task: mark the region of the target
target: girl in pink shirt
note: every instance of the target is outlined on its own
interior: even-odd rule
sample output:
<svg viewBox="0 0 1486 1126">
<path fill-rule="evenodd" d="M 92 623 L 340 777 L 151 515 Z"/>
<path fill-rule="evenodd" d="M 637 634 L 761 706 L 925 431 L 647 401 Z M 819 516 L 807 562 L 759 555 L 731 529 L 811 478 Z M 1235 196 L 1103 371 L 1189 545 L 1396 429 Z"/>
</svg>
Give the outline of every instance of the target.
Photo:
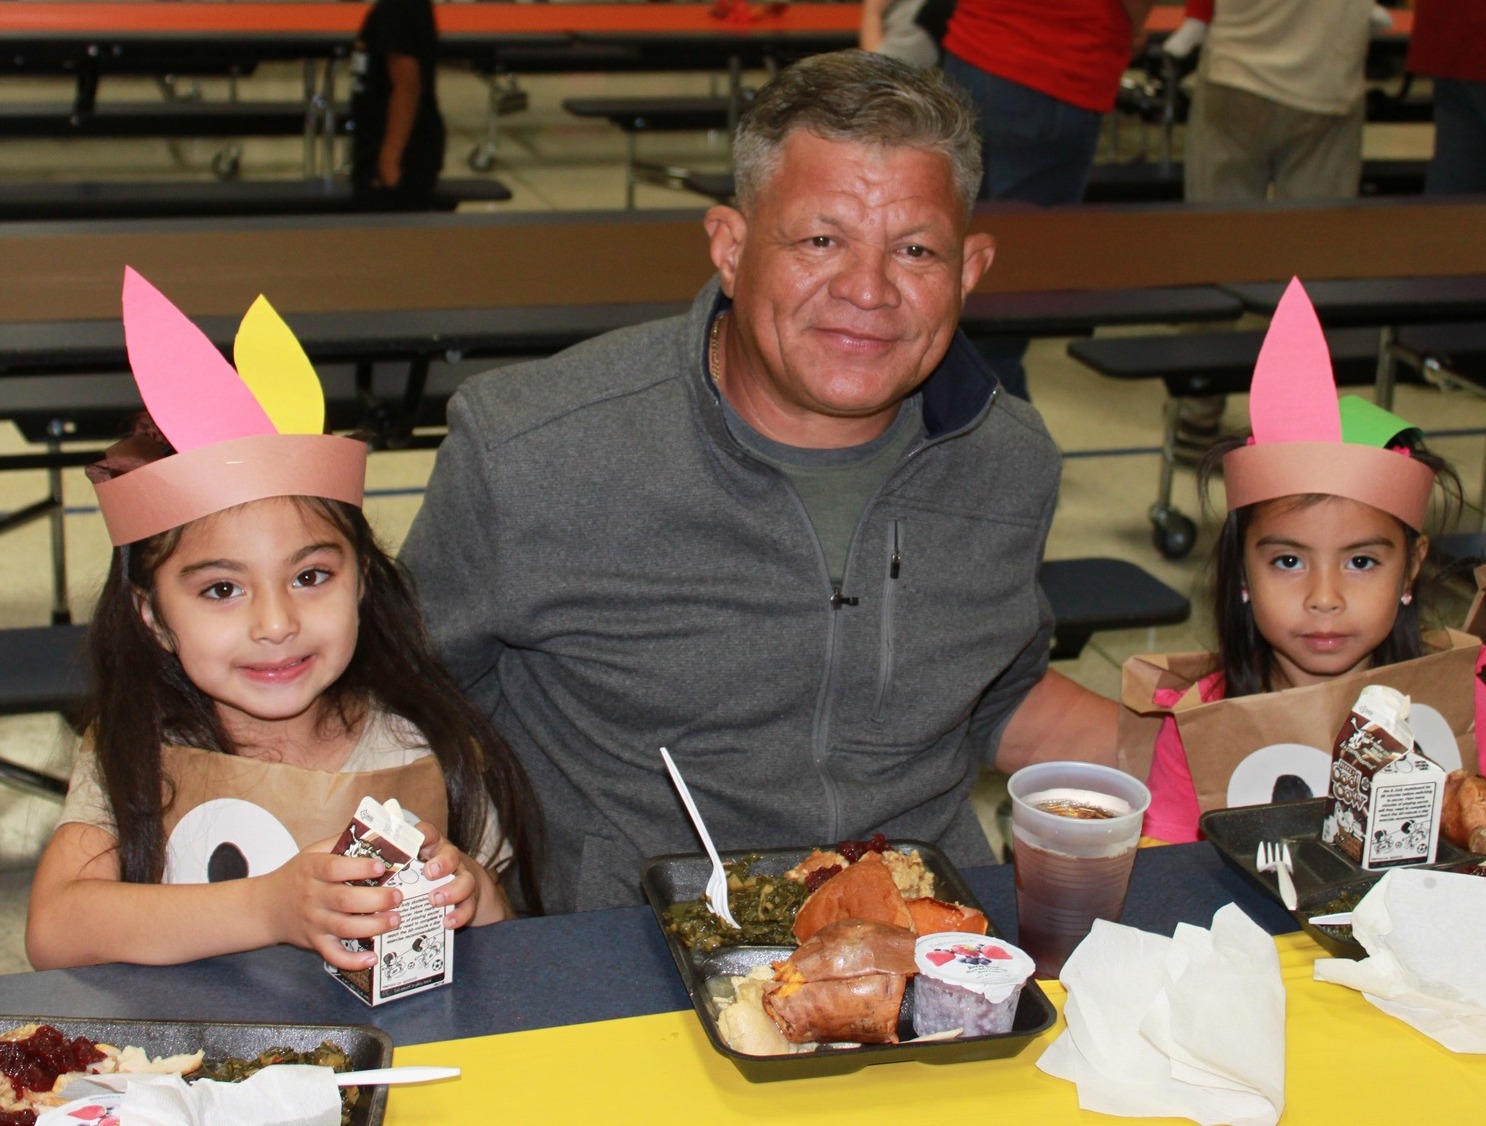
<svg viewBox="0 0 1486 1126">
<path fill-rule="evenodd" d="M 1415 591 L 1429 545 L 1423 522 L 1435 487 L 1458 500 L 1459 482 L 1444 461 L 1420 448 L 1418 430 L 1369 402 L 1349 396 L 1337 401 L 1324 335 L 1300 282 L 1293 281 L 1275 315 L 1256 368 L 1251 393 L 1252 439 L 1215 451 L 1204 467 L 1204 487 L 1221 462 L 1229 510 L 1215 549 L 1215 620 L 1218 643 L 1211 671 L 1195 683 L 1201 702 L 1301 688 L 1425 656 Z M 1148 781 L 1153 798 L 1144 826 L 1146 836 L 1166 841 L 1197 840 L 1199 808 L 1188 757 L 1202 749 L 1184 747 L 1175 716 L 1167 714 L 1157 738 Z M 1157 709 L 1173 707 L 1183 690 L 1157 690 L 1151 703 Z M 1473 692 L 1478 716 L 1486 701 L 1479 676 L 1459 690 Z"/>
</svg>

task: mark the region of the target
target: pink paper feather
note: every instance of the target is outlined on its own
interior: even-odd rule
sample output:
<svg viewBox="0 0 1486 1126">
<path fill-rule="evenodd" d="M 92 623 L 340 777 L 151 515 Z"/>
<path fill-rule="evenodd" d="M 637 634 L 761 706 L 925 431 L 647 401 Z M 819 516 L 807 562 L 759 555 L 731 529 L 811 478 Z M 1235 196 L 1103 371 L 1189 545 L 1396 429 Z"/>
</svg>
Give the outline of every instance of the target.
<svg viewBox="0 0 1486 1126">
<path fill-rule="evenodd" d="M 182 452 L 230 439 L 277 432 L 266 413 L 231 365 L 203 333 L 161 293 L 133 269 L 126 266 L 123 290 L 123 318 L 129 362 L 146 409 L 160 430 L 177 450 Z"/>
<path fill-rule="evenodd" d="M 1281 442 L 1341 442 L 1342 434 L 1334 376 L 1328 347 L 1316 312 L 1298 278 L 1292 278 L 1276 309 L 1259 354 L 1251 386 L 1249 413 L 1254 437 L 1258 444 Z"/>
</svg>

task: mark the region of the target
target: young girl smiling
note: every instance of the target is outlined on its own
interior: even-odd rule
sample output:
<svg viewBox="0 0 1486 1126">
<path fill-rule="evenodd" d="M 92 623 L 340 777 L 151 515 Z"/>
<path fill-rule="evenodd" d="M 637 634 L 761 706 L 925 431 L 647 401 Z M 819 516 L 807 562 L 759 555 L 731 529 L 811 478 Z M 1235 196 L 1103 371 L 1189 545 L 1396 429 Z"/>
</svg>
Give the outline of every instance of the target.
<svg viewBox="0 0 1486 1126">
<path fill-rule="evenodd" d="M 27 951 L 36 968 L 119 961 L 167 964 L 281 943 L 305 947 L 346 971 L 368 967 L 375 958 L 360 942 L 398 927 L 399 890 L 351 885 L 381 874 L 379 861 L 329 852 L 362 797 L 393 798 L 420 814 L 427 875 L 455 877 L 432 894 L 450 927 L 496 922 L 512 913 L 500 876 L 516 875 L 534 908 L 533 801 L 521 768 L 482 713 L 468 703 L 434 657 L 409 587 L 377 542 L 360 508 L 366 453 L 363 443 L 323 434 L 323 400 L 317 378 L 290 332 L 260 297 L 238 331 L 236 372 L 186 319 L 143 279 L 128 270 L 123 300 L 130 361 L 151 417 L 90 471 L 116 552 L 89 631 L 95 691 L 86 736 L 60 823 L 42 856 L 31 891 Z"/>
</svg>

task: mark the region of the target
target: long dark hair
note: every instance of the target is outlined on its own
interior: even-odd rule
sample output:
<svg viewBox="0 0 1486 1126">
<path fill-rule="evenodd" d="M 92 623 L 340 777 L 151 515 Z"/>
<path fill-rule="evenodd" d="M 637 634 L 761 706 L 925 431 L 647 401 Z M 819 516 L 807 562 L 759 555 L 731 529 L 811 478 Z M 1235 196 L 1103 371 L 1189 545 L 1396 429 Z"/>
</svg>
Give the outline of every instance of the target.
<svg viewBox="0 0 1486 1126">
<path fill-rule="evenodd" d="M 1243 596 L 1248 584 L 1243 561 L 1246 535 L 1258 507 L 1257 503 L 1228 512 L 1213 550 L 1213 600 L 1217 646 L 1217 666 L 1225 675 L 1225 695 L 1230 698 L 1273 691 L 1276 663 L 1273 648 L 1256 627 L 1252 606 Z M 1372 654 L 1372 667 L 1381 667 L 1424 656 L 1420 619 L 1420 597 L 1398 607 L 1390 633 Z M 1458 476 L 1446 460 L 1411 442 L 1397 444 L 1435 472 L 1435 485 L 1442 498 L 1438 520 L 1443 527 L 1451 526 L 1459 512 L 1461 488 Z M 1223 455 L 1244 444 L 1245 438 L 1233 438 L 1217 443 L 1204 457 L 1198 471 L 1199 491 L 1205 507 L 1209 507 L 1212 480 L 1219 474 Z M 1399 520 L 1404 536 L 1406 557 L 1411 559 L 1422 534 Z M 1302 494 L 1284 499 L 1290 503 L 1305 507 L 1330 499 L 1328 494 Z M 1429 585 L 1430 575 L 1423 568 L 1414 583 L 1415 591 Z"/>
<path fill-rule="evenodd" d="M 472 704 L 438 659 L 409 586 L 398 564 L 382 549 L 360 508 L 331 499 L 293 497 L 306 512 L 322 518 L 352 545 L 362 575 L 357 647 L 347 669 L 325 692 L 326 712 L 349 724 L 373 702 L 416 725 L 442 769 L 448 798 L 448 838 L 467 854 L 479 845 L 484 827 L 482 789 L 490 796 L 513 857 L 507 870 L 519 879 L 522 900 L 535 914 L 542 911 L 539 887 L 541 832 L 537 801 L 523 769 L 488 717 Z M 210 698 L 192 683 L 175 654 L 162 645 L 140 615 L 139 603 L 151 598 L 158 570 L 179 546 L 181 528 L 116 549 L 88 634 L 94 689 L 84 719 L 92 734 L 104 788 L 115 816 L 121 877 L 128 882 L 158 882 L 163 875 L 165 846 L 163 817 L 172 799 L 162 767 L 161 746 L 168 741 L 231 755 L 238 751 Z"/>
</svg>

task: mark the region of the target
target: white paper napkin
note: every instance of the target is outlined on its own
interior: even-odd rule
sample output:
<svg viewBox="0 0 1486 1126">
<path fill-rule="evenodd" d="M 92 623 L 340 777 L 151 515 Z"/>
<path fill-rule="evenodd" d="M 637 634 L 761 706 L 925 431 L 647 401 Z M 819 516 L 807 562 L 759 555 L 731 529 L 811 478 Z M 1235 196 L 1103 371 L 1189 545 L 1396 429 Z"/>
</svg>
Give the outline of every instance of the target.
<svg viewBox="0 0 1486 1126">
<path fill-rule="evenodd" d="M 1359 989 L 1374 1006 L 1406 1022 L 1455 1052 L 1486 1054 L 1486 879 L 1471 875 L 1415 869 L 1394 869 L 1385 874 L 1353 911 L 1352 934 L 1370 955 L 1364 960 L 1318 959 L 1314 967 L 1314 979 Z"/>
<path fill-rule="evenodd" d="M 187 1085 L 178 1075 L 98 1075 L 69 1084 L 62 1096 L 69 1102 L 39 1118 L 37 1126 L 80 1122 L 73 1108 L 91 1099 L 110 1103 L 122 1126 L 339 1126 L 342 1106 L 331 1068 L 283 1064 L 265 1068 L 239 1083 L 221 1083 L 203 1079 Z M 121 1093 L 115 1104 L 106 1096 Z"/>
<path fill-rule="evenodd" d="M 1171 939 L 1100 920 L 1065 965 L 1061 978 L 1069 993 L 1064 1012 L 1068 1029 L 1044 1052 L 1037 1065 L 1045 1072 L 1076 1083 L 1081 1108 L 1128 1117 L 1182 1116 L 1208 1126 L 1274 1126 L 1284 1108 L 1284 993 L 1274 941 L 1233 903 L 1216 912 L 1211 930 L 1182 924 Z"/>
</svg>

